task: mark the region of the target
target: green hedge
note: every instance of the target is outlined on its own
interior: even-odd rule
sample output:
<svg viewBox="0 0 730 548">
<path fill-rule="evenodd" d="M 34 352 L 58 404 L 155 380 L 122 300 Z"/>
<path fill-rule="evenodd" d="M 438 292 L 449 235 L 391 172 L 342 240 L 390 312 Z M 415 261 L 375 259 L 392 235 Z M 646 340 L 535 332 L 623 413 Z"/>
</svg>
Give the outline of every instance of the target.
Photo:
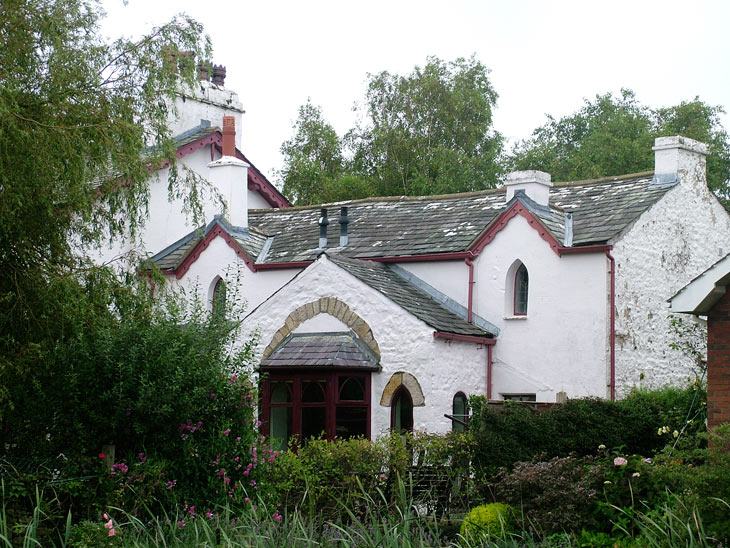
<svg viewBox="0 0 730 548">
<path fill-rule="evenodd" d="M 706 398 L 704 390 L 697 384 L 685 389 L 671 388 L 649 391 L 635 391 L 626 398 L 615 402 L 596 398 L 575 399 L 540 412 L 523 403 L 507 402 L 501 407 L 488 406 L 483 397 L 472 397 L 470 401 L 473 413 L 469 428 L 476 441 L 474 463 L 477 473 L 484 477 L 492 476 L 500 467 L 511 468 L 514 463 L 531 460 L 542 453 L 547 459 L 558 456 L 595 454 L 599 445 L 622 449 L 630 453 L 650 455 L 664 446 L 674 431 L 704 429 L 704 413 Z M 667 427 L 663 433 L 658 433 L 661 427 Z"/>
</svg>

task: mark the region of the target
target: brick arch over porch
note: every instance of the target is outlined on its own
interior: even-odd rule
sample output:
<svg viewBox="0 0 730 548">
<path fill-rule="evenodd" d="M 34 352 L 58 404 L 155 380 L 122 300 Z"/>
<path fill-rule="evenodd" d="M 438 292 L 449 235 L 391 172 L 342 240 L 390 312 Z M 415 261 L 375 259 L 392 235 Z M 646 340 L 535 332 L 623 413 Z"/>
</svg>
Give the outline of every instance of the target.
<svg viewBox="0 0 730 548">
<path fill-rule="evenodd" d="M 415 376 L 406 372 L 396 372 L 391 377 L 384 389 L 381 397 L 380 404 L 382 406 L 390 407 L 392 404 L 393 397 L 398 389 L 403 386 L 407 389 L 410 394 L 414 407 L 425 406 L 425 399 L 419 383 Z"/>
<path fill-rule="evenodd" d="M 274 335 L 271 341 L 264 351 L 263 358 L 268 358 L 278 345 L 302 323 L 320 314 L 328 314 L 336 318 L 348 326 L 375 355 L 379 360 L 381 356 L 379 347 L 374 337 L 370 326 L 344 302 L 334 297 L 324 297 L 301 306 L 289 314 L 283 325 Z"/>
</svg>

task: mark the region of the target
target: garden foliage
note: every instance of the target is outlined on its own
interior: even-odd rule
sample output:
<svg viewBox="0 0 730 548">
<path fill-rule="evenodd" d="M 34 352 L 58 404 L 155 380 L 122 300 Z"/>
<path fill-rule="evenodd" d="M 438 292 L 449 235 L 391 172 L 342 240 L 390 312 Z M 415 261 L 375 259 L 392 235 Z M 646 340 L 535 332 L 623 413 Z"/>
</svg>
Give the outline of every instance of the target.
<svg viewBox="0 0 730 548">
<path fill-rule="evenodd" d="M 637 390 L 626 398 L 614 402 L 597 398 L 574 399 L 544 411 L 536 411 L 528 405 L 516 402 L 507 402 L 501 408 L 492 408 L 480 397 L 472 398 L 473 416 L 469 427 L 476 441 L 474 457 L 477 474 L 484 478 L 496 473 L 500 467 L 510 467 L 517 462 L 531 461 L 535 455 L 544 455 L 547 459 L 557 456 L 565 457 L 573 453 L 580 456 L 594 454 L 599 444 L 637 454 L 649 455 L 665 445 L 668 436 L 658 433 L 658 427 L 671 425 L 670 433 L 676 429 L 694 432 L 703 427 L 704 402 L 706 397 L 701 386 L 697 384 L 685 389 L 670 388 L 654 391 Z"/>
</svg>

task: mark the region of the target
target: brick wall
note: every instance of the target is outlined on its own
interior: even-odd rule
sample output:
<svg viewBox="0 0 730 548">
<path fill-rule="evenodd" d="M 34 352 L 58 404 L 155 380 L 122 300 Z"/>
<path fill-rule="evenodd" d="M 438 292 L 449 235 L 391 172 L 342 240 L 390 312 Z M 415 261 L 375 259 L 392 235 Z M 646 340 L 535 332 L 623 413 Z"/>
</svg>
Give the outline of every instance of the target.
<svg viewBox="0 0 730 548">
<path fill-rule="evenodd" d="M 708 316 L 708 365 L 707 372 L 708 394 L 708 428 L 730 421 L 730 290 L 715 304 Z"/>
</svg>

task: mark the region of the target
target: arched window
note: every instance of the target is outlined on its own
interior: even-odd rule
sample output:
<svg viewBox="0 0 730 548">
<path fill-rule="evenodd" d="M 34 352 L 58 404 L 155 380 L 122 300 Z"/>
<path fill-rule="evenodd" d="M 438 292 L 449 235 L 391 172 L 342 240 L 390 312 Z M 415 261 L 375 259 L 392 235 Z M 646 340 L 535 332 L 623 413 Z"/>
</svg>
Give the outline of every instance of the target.
<svg viewBox="0 0 730 548">
<path fill-rule="evenodd" d="M 212 300 L 212 314 L 216 317 L 221 318 L 225 317 L 227 302 L 226 303 L 227 295 L 227 291 L 226 284 L 221 277 L 217 281 L 213 291 Z"/>
<path fill-rule="evenodd" d="M 514 283 L 514 315 L 526 315 L 528 306 L 529 279 L 528 272 L 524 264 L 521 264 L 517 270 Z"/>
<path fill-rule="evenodd" d="M 469 418 L 467 398 L 464 393 L 459 392 L 453 397 L 452 410 L 452 431 L 459 432 L 465 431 Z"/>
<path fill-rule="evenodd" d="M 393 397 L 391 409 L 391 430 L 395 432 L 408 432 L 413 430 L 413 402 L 409 391 L 402 385 L 396 392 Z"/>
</svg>

